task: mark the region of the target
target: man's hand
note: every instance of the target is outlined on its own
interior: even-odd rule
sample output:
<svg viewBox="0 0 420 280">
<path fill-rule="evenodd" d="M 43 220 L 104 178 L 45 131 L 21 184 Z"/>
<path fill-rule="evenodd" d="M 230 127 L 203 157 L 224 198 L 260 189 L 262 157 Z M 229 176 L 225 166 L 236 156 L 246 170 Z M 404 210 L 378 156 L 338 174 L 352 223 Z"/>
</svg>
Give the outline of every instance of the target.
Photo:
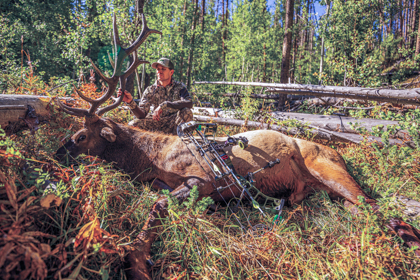
<svg viewBox="0 0 420 280">
<path fill-rule="evenodd" d="M 133 98 L 131 94 L 127 91 L 124 91 L 124 94 L 123 101 L 128 104 L 129 103 L 133 100 Z M 120 97 L 122 93 L 121 87 L 118 91 L 117 97 Z"/>
<path fill-rule="evenodd" d="M 153 116 L 153 120 L 159 121 L 160 119 L 160 117 L 163 112 L 162 108 L 160 106 L 154 111 Z"/>
</svg>

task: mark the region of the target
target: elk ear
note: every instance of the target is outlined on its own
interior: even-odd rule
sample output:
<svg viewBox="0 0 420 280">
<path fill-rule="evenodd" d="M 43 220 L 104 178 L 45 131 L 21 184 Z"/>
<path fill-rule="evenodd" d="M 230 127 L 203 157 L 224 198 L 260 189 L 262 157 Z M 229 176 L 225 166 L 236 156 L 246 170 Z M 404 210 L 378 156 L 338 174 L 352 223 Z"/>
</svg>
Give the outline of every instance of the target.
<svg viewBox="0 0 420 280">
<path fill-rule="evenodd" d="M 100 135 L 104 138 L 110 142 L 115 142 L 116 138 L 116 136 L 112 130 L 111 128 L 107 127 L 106 127 L 102 129 Z"/>
</svg>

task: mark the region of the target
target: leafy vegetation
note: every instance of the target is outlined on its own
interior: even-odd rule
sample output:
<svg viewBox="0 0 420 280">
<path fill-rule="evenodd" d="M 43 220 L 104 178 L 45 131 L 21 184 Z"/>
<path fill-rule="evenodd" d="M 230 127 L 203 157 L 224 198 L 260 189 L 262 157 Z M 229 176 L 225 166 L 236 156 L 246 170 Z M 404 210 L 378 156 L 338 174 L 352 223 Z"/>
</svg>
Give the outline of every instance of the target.
<svg viewBox="0 0 420 280">
<path fill-rule="evenodd" d="M 329 1 L 295 1 L 290 78 L 292 83 L 317 84 L 321 76 L 322 84 L 373 87 L 403 83 L 414 77 L 419 70 L 419 52 L 416 48 L 418 24 L 418 6 L 415 1 L 366 0 L 360 1 Z M 175 78 L 184 82 L 200 80 L 280 81 L 281 51 L 284 36 L 285 0 L 274 1 L 269 7 L 266 0 L 241 1 L 192 1 L 182 0 L 166 1 L 145 1 L 144 11 L 150 27 L 164 32 L 161 37 L 151 36 L 139 51 L 139 56 L 152 61 L 164 56 L 171 58 L 175 65 Z M 48 83 L 51 77 L 66 81 L 80 78 L 80 74 L 87 74 L 90 67 L 89 58 L 104 71 L 110 73 L 112 69 L 109 57 L 111 53 L 112 14 L 116 14 L 122 42 L 129 45 L 139 33 L 142 25 L 141 20 L 134 7 L 137 2 L 124 0 L 113 2 L 102 0 L 79 1 L 65 0 L 53 9 L 49 2 L 6 0 L 0 4 L 1 70 L 0 81 L 2 91 L 17 90 L 28 65 L 24 62 L 25 54 L 30 55 L 30 65 L 36 68 L 41 79 Z M 200 86 L 200 91 L 217 93 L 235 91 L 239 88 Z M 322 73 L 320 75 L 321 43 L 324 38 L 325 59 Z M 154 71 L 147 65 L 146 83 L 153 83 Z M 320 15 L 327 5 L 328 13 Z M 191 90 L 198 90 L 189 84 Z"/>
</svg>

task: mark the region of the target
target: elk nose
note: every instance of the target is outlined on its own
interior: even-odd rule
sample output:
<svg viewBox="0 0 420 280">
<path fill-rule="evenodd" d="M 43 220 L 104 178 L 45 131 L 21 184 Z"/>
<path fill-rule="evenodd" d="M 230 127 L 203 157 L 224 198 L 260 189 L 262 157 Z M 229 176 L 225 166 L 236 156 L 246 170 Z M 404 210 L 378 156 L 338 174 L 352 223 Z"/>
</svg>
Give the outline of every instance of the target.
<svg viewBox="0 0 420 280">
<path fill-rule="evenodd" d="M 58 161 L 62 161 L 68 154 L 69 148 L 70 150 L 74 143 L 72 140 L 69 140 L 69 141 L 59 148 L 54 155 L 54 158 Z"/>
</svg>

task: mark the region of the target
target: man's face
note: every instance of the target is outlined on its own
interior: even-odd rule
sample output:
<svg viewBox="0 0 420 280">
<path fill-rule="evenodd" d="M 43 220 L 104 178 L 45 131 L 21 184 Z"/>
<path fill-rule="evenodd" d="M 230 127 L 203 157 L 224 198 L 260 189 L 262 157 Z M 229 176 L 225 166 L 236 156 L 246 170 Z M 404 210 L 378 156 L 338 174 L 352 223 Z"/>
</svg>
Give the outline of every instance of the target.
<svg viewBox="0 0 420 280">
<path fill-rule="evenodd" d="M 158 81 L 166 81 L 170 80 L 174 72 L 175 71 L 161 65 L 157 65 L 156 70 L 157 77 Z"/>
</svg>

